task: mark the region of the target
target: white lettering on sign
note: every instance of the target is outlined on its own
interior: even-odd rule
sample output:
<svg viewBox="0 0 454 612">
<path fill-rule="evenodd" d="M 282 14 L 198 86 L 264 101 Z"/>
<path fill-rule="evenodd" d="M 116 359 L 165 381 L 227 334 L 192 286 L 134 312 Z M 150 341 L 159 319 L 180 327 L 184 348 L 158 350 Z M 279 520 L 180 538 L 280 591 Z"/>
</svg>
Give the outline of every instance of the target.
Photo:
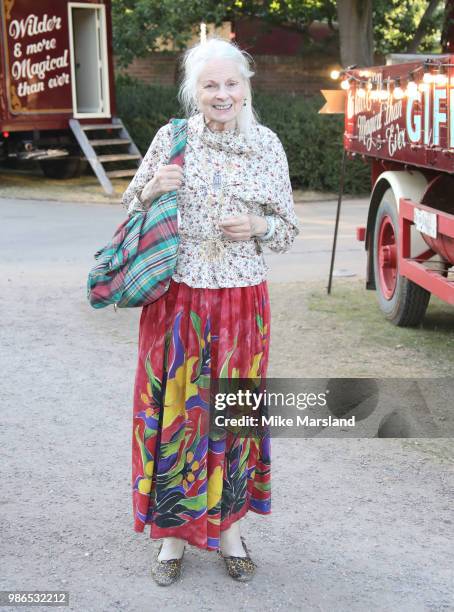
<svg viewBox="0 0 454 612">
<path fill-rule="evenodd" d="M 389 95 L 387 100 L 373 99 L 369 90 L 361 92 L 360 97 L 354 87 L 347 92 L 347 117 L 354 120 L 355 126 L 354 133 L 357 134 L 358 142 L 363 144 L 368 151 L 374 149 L 379 150 L 384 143 L 388 148 L 388 152 L 391 157 L 410 144 L 416 144 L 454 149 L 454 69 L 449 84 L 445 86 L 432 85 L 422 92 L 418 90 L 402 99 L 396 99 Z"/>
<path fill-rule="evenodd" d="M 406 128 L 409 140 L 413 143 L 419 143 L 421 139 L 421 114 L 416 112 L 415 111 L 414 107 L 416 103 L 421 104 L 421 92 L 417 91 L 413 96 L 409 96 L 407 101 L 406 116 Z"/>
<path fill-rule="evenodd" d="M 405 146 L 405 130 L 400 128 L 398 124 L 392 124 L 388 126 L 385 133 L 388 146 L 388 152 L 390 156 L 394 156 L 396 152 L 404 148 Z"/>
<path fill-rule="evenodd" d="M 60 68 L 68 66 L 68 49 L 66 49 L 62 56 L 54 57 L 47 55 L 45 60 L 40 62 L 32 63 L 30 58 L 16 61 L 12 64 L 11 71 L 12 75 L 15 80 L 37 77 L 40 79 L 44 79 L 47 72 Z"/>
<path fill-rule="evenodd" d="M 449 146 L 450 148 L 454 148 L 454 92 L 452 88 L 450 88 L 449 91 L 450 92 L 449 99 L 449 106 L 450 124 L 450 128 L 449 133 L 450 131 Z"/>
<path fill-rule="evenodd" d="M 11 67 L 11 78 L 16 81 L 16 92 L 20 98 L 45 91 L 46 77 L 49 73 L 69 66 L 69 52 L 66 48 L 63 53 L 54 57 L 48 54 L 42 61 L 35 61 L 30 57 L 47 51 L 51 52 L 57 50 L 57 41 L 55 37 L 49 38 L 43 37 L 30 43 L 29 38 L 59 30 L 62 28 L 62 19 L 56 15 L 49 16 L 45 13 L 41 18 L 34 14 L 30 14 L 25 18 L 11 20 L 8 30 L 9 36 L 15 41 L 13 49 L 13 55 L 16 60 Z M 63 72 L 47 79 L 47 85 L 49 89 L 68 85 L 70 81 L 69 72 Z"/>
<path fill-rule="evenodd" d="M 417 230 L 428 235 L 433 238 L 437 238 L 437 215 L 433 213 L 420 209 L 414 207 L 414 223 Z"/>
<path fill-rule="evenodd" d="M 357 121 L 358 133 L 358 137 L 359 141 L 363 143 L 366 147 L 369 152 L 372 148 L 373 140 L 373 133 L 381 129 L 382 125 L 382 113 L 380 112 L 368 118 L 364 115 L 358 116 Z"/>
<path fill-rule="evenodd" d="M 40 21 L 38 16 L 34 14 L 30 14 L 25 18 L 12 20 L 9 26 L 9 34 L 15 41 L 19 38 L 23 38 L 26 36 L 33 36 L 61 29 L 61 18 L 55 15 L 49 18 L 47 14 L 45 14 Z"/>
<path fill-rule="evenodd" d="M 359 97 L 350 91 L 349 90 L 347 98 L 347 114 L 349 118 L 362 112 L 369 111 L 372 109 L 372 101 L 369 96 Z"/>
<path fill-rule="evenodd" d="M 384 126 L 388 125 L 392 122 L 396 121 L 402 117 L 402 100 L 398 100 L 396 103 L 392 103 L 392 101 L 388 101 L 384 106 L 385 110 L 385 115 Z"/>
<path fill-rule="evenodd" d="M 441 89 L 437 88 L 434 90 L 433 101 L 433 144 L 438 145 L 440 141 L 439 134 L 440 136 L 440 124 L 446 124 L 447 116 L 445 112 L 441 112 L 440 107 L 440 100 L 446 100 L 447 93 L 445 89 Z"/>
<path fill-rule="evenodd" d="M 48 85 L 50 89 L 51 89 L 69 84 L 69 74 L 67 73 L 61 73 L 63 74 L 50 78 L 48 81 Z"/>
<path fill-rule="evenodd" d="M 424 92 L 424 144 L 429 145 L 431 137 L 431 132 L 429 127 L 430 115 L 430 96 L 428 90 Z"/>
<path fill-rule="evenodd" d="M 28 95 L 39 93 L 44 91 L 44 83 L 41 81 L 39 81 L 34 83 L 20 82 L 17 87 L 17 94 L 19 97 L 30 96 Z"/>
<path fill-rule="evenodd" d="M 29 55 L 39 53 L 45 50 L 47 51 L 56 48 L 56 38 L 50 39 L 44 39 L 41 41 L 36 43 L 32 43 L 27 45 L 26 54 Z"/>
</svg>

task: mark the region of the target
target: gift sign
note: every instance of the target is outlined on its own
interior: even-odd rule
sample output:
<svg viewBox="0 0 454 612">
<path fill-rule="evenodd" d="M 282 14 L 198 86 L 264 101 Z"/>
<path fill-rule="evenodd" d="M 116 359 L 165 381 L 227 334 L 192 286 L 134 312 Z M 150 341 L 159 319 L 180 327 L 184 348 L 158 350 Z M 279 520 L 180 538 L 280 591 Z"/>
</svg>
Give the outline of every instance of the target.
<svg viewBox="0 0 454 612">
<path fill-rule="evenodd" d="M 351 70 L 341 83 L 346 94 L 344 145 L 347 150 L 364 155 L 453 171 L 454 161 L 454 57 L 445 55 L 432 62 L 414 62 L 363 70 Z"/>
</svg>

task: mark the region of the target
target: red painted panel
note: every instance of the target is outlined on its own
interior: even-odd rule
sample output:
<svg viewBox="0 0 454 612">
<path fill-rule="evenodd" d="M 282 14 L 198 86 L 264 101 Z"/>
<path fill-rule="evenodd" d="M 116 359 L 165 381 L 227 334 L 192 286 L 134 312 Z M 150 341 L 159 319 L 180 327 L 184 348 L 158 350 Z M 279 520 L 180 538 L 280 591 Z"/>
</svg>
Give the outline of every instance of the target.
<svg viewBox="0 0 454 612">
<path fill-rule="evenodd" d="M 399 269 L 401 274 L 448 303 L 454 306 L 454 282 L 437 271 L 430 269 L 424 265 L 425 256 L 431 256 L 430 251 L 413 258 L 410 256 L 411 248 L 411 226 L 413 223 L 415 207 L 437 214 L 439 225 L 439 232 L 447 235 L 454 236 L 454 217 L 446 213 L 441 213 L 435 209 L 405 199 L 401 199 L 399 209 L 399 228 L 401 239 L 398 253 L 399 261 Z"/>
<path fill-rule="evenodd" d="M 354 78 L 348 91 L 345 116 L 344 146 L 349 151 L 389 162 L 398 162 L 434 170 L 454 172 L 454 56 L 447 55 L 437 60 L 446 66 L 447 83 L 442 86 L 431 83 L 426 91 L 404 96 L 399 100 L 393 93 L 396 79 L 400 79 L 400 86 L 405 92 L 411 72 L 417 85 L 423 80 L 424 66 L 422 61 L 370 68 L 366 71 L 354 70 L 349 73 Z M 390 96 L 381 101 L 373 98 L 370 92 L 360 97 L 361 82 L 377 84 L 379 89 L 385 90 L 384 84 L 390 79 Z"/>
<path fill-rule="evenodd" d="M 7 74 L 7 92 L 9 109 L 12 115 L 48 112 L 72 112 L 70 69 L 68 21 L 65 13 L 66 5 L 56 5 L 53 0 L 43 0 L 32 4 L 27 0 L 16 0 L 5 4 L 4 24 L 5 40 L 5 67 Z M 33 5 L 33 11 L 29 10 Z"/>
<path fill-rule="evenodd" d="M 0 83 L 0 129 L 6 129 L 10 131 L 27 131 L 33 129 L 68 129 L 68 120 L 73 116 L 71 87 L 70 50 L 68 15 L 68 0 L 41 0 L 34 2 L 30 0 L 0 0 L 1 16 L 0 57 Z M 83 0 L 88 4 L 103 4 L 106 8 L 108 62 L 111 114 L 115 114 L 113 59 L 112 61 L 111 0 Z M 106 118 L 87 120 L 93 123 L 106 122 Z"/>
</svg>

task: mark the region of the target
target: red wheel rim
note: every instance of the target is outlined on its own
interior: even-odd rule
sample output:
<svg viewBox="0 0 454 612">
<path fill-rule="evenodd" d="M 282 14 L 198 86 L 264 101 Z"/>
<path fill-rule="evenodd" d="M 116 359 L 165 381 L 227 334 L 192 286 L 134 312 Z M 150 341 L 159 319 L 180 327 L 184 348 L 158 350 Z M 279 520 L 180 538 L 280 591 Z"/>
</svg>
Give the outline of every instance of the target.
<svg viewBox="0 0 454 612">
<path fill-rule="evenodd" d="M 385 215 L 382 219 L 380 224 L 377 249 L 379 276 L 380 285 L 383 296 L 388 300 L 392 299 L 396 286 L 398 273 L 397 264 L 397 248 L 396 235 L 393 222 L 390 216 Z"/>
</svg>

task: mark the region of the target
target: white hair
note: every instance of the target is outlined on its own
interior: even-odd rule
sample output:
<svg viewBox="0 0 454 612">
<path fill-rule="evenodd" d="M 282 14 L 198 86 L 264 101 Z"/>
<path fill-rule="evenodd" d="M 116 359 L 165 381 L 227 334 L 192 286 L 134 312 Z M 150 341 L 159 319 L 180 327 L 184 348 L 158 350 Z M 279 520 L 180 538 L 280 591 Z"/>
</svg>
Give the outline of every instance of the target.
<svg viewBox="0 0 454 612">
<path fill-rule="evenodd" d="M 236 44 L 217 37 L 212 37 L 190 48 L 185 52 L 182 62 L 184 72 L 178 96 L 188 118 L 199 112 L 197 104 L 197 87 L 199 77 L 207 62 L 216 59 L 231 60 L 235 63 L 244 81 L 246 93 L 246 103 L 242 108 L 237 118 L 237 124 L 240 132 L 247 134 L 252 125 L 259 123 L 258 116 L 252 105 L 252 93 L 250 79 L 255 73 L 251 70 L 252 58 L 246 51 L 240 49 Z"/>
</svg>

